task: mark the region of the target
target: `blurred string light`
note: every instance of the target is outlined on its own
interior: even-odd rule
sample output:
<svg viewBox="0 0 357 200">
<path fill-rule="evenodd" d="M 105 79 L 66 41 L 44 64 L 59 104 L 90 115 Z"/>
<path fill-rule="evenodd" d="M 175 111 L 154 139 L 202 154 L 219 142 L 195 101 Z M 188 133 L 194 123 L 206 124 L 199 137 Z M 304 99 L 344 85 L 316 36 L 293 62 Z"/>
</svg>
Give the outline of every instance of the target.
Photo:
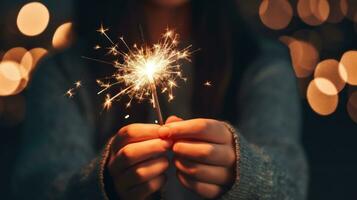
<svg viewBox="0 0 357 200">
<path fill-rule="evenodd" d="M 338 99 L 337 90 L 333 83 L 327 79 L 323 78 L 316 78 L 312 80 L 308 86 L 307 91 L 307 98 L 308 102 L 313 110 L 317 113 L 321 115 L 327 115 L 331 114 L 336 110 L 338 103 Z"/>
<path fill-rule="evenodd" d="M 13 47 L 6 51 L 1 53 L 0 62 L 0 96 L 7 96 L 16 95 L 26 88 L 32 72 L 43 57 L 49 53 L 48 50 L 42 47 L 36 47 L 29 50 L 23 47 Z M 19 28 L 20 33 L 31 38 L 39 35 L 45 31 L 49 23 L 50 17 L 50 13 L 46 6 L 39 2 L 30 2 L 21 7 L 17 16 L 16 23 L 18 30 Z M 63 49 L 69 47 L 72 42 L 73 37 L 72 24 L 71 22 L 66 22 L 58 27 L 55 31 L 51 42 L 54 49 Z"/>
<path fill-rule="evenodd" d="M 357 86 L 357 51 L 348 51 L 344 53 L 340 61 L 341 67 L 342 65 L 345 69 L 347 73 L 347 82 L 351 85 Z"/>
<path fill-rule="evenodd" d="M 35 36 L 41 34 L 46 28 L 49 22 L 50 16 L 49 12 L 46 6 L 45 7 L 42 3 L 36 2 L 32 2 L 23 6 L 19 12 L 19 13 L 17 17 L 17 25 L 22 34 L 29 36 Z"/>
<path fill-rule="evenodd" d="M 72 24 L 70 21 L 59 26 L 56 30 L 53 36 L 52 43 L 52 44 L 55 49 L 63 49 L 68 47 L 71 43 L 73 38 L 72 29 Z"/>
<path fill-rule="evenodd" d="M 297 4 L 297 10 L 298 14 L 302 21 L 309 25 L 314 26 L 320 25 L 325 22 L 328 18 L 330 11 L 330 6 L 328 1 L 326 0 L 299 0 Z"/>
<path fill-rule="evenodd" d="M 260 5 L 259 10 L 259 15 L 261 20 L 263 24 L 272 29 L 277 30 L 283 29 L 287 27 L 289 24 L 293 16 L 293 11 L 291 6 L 288 0 L 263 0 Z"/>
<path fill-rule="evenodd" d="M 345 87 L 347 79 L 347 73 L 345 68 L 344 65 L 340 65 L 338 61 L 333 59 L 328 59 L 321 61 L 317 66 L 314 73 L 314 78 L 324 78 L 332 82 L 334 86 L 335 86 L 337 90 L 336 94 L 342 90 Z"/>
<path fill-rule="evenodd" d="M 279 0 L 261 0 L 258 13 L 261 23 L 268 28 L 274 30 L 286 30 L 293 20 L 294 17 L 299 18 L 301 21 L 310 26 L 319 26 L 323 24 L 318 30 L 306 29 L 296 31 L 291 35 L 280 36 L 279 40 L 285 44 L 289 49 L 293 68 L 300 85 L 300 89 L 306 97 L 309 104 L 313 111 L 320 115 L 326 116 L 332 114 L 337 108 L 339 101 L 339 93 L 348 85 L 353 86 L 357 86 L 357 51 L 351 50 L 343 53 L 340 60 L 326 58 L 320 61 L 320 51 L 330 51 L 339 47 L 344 38 L 344 33 L 332 24 L 340 23 L 344 19 L 352 20 L 354 27 L 357 33 L 357 0 L 299 0 L 295 1 Z M 357 91 L 348 97 L 347 110 L 352 120 L 357 123 Z M 293 10 L 292 6 L 297 8 Z"/>
<path fill-rule="evenodd" d="M 347 103 L 347 111 L 350 117 L 353 121 L 357 123 L 357 91 L 354 91 L 350 96 Z"/>
</svg>

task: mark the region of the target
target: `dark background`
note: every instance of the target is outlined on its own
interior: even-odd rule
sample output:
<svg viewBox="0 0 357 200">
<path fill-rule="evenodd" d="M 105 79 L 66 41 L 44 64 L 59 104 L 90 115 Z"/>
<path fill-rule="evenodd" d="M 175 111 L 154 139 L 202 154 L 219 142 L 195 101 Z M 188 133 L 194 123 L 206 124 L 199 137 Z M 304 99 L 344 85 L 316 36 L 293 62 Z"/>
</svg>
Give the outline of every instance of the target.
<svg viewBox="0 0 357 200">
<path fill-rule="evenodd" d="M 346 110 L 347 101 L 350 92 L 356 90 L 354 86 L 347 86 L 339 95 L 339 103 L 336 111 L 328 116 L 320 116 L 313 111 L 302 94 L 301 102 L 303 106 L 303 133 L 302 142 L 305 148 L 310 168 L 309 199 L 356 199 L 357 195 L 356 185 L 357 175 L 357 123 L 350 118 Z M 256 13 L 252 15 L 245 15 L 247 21 L 255 31 L 277 40 L 280 35 L 293 35 L 296 31 L 303 30 L 313 31 L 319 35 L 326 48 L 320 50 L 320 60 L 330 58 L 339 59 L 345 51 L 357 49 L 355 22 L 347 18 L 338 23 L 324 23 L 318 26 L 308 26 L 295 15 L 287 28 L 278 31 L 272 30 L 264 26 L 259 19 L 258 10 L 260 1 L 247 0 L 240 1 L 242 13 Z M 71 20 L 74 14 L 72 11 L 71 0 L 51 1 L 41 1 L 49 9 L 51 16 L 49 25 L 43 34 L 31 38 L 21 35 L 16 26 L 16 16 L 21 7 L 29 1 L 19 0 L 1 0 L 0 5 L 0 12 L 2 16 L 0 20 L 0 56 L 9 49 L 16 46 L 21 46 L 28 48 L 39 46 L 47 48 L 52 53 L 56 52 L 51 47 L 51 38 L 55 29 L 61 24 Z M 11 175 L 21 137 L 21 122 L 23 116 L 18 116 L 18 110 L 24 100 L 21 93 L 14 96 L 0 97 L 0 105 L 7 109 L 0 109 L 0 157 L 1 161 L 0 168 L 0 189 L 1 199 L 11 199 L 10 193 Z M 343 39 L 337 43 L 331 43 L 332 37 L 321 35 L 326 28 L 335 28 L 343 33 Z M 296 14 L 296 1 L 290 1 Z"/>
</svg>

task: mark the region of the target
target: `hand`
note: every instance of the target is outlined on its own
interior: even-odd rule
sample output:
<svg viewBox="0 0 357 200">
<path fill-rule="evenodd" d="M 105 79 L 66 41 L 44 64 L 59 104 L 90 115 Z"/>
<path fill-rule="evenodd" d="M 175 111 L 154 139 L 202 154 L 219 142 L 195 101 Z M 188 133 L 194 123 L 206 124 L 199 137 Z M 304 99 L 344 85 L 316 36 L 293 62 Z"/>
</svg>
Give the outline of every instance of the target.
<svg viewBox="0 0 357 200">
<path fill-rule="evenodd" d="M 175 121 L 163 126 L 169 129 L 169 131 L 161 132 L 167 135 L 160 134 L 161 138 L 168 138 L 174 140 L 173 151 L 175 155 L 174 162 L 177 169 L 177 175 L 180 182 L 187 188 L 194 191 L 205 198 L 216 198 L 224 192 L 224 188 L 232 184 L 235 178 L 234 167 L 236 160 L 235 152 L 233 146 L 233 137 L 232 135 L 224 123 L 216 120 L 208 119 L 196 119 L 181 121 L 173 116 L 172 118 L 167 121 Z"/>
<path fill-rule="evenodd" d="M 159 132 L 160 126 L 155 124 L 131 124 L 120 129 L 113 140 L 109 161 L 107 165 L 108 170 L 114 182 L 115 189 L 120 199 L 145 199 L 162 187 L 165 182 L 164 172 L 168 167 L 168 160 L 164 155 L 167 150 L 171 148 L 172 144 L 171 140 L 164 140 L 159 138 Z"/>
</svg>

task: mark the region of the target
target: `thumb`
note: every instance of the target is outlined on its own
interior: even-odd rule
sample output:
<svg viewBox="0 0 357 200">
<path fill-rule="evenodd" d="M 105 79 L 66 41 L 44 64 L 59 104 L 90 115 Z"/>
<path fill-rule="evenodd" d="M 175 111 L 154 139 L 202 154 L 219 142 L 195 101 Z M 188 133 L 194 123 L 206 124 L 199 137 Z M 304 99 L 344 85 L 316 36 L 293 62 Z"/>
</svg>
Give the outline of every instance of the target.
<svg viewBox="0 0 357 200">
<path fill-rule="evenodd" d="M 166 124 L 168 124 L 174 122 L 183 121 L 183 119 L 174 115 L 173 115 L 169 117 L 168 117 L 165 123 Z"/>
</svg>

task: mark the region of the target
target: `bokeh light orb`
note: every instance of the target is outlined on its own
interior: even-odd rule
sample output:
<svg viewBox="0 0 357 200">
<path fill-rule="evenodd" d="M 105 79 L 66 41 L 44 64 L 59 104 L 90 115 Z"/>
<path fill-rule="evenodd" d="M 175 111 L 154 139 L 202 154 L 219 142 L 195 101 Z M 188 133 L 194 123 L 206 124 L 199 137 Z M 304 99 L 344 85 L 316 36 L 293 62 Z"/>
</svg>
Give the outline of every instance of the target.
<svg viewBox="0 0 357 200">
<path fill-rule="evenodd" d="M 13 61 L 4 61 L 0 62 L 0 96 L 6 96 L 11 95 L 17 92 L 18 87 L 20 86 L 22 80 L 22 76 L 20 70 L 20 65 L 17 63 Z"/>
<path fill-rule="evenodd" d="M 324 78 L 314 78 L 310 83 L 307 89 L 307 100 L 310 106 L 317 114 L 325 116 L 328 115 L 332 114 L 336 109 L 338 104 L 338 96 L 337 94 L 338 92 L 336 88 L 332 82 Z"/>
<path fill-rule="evenodd" d="M 297 10 L 298 14 L 302 21 L 309 25 L 314 26 L 320 25 L 326 21 L 328 19 L 330 11 L 330 6 L 328 1 L 326 0 L 299 0 L 297 6 Z"/>
<path fill-rule="evenodd" d="M 351 85 L 357 85 L 357 51 L 353 50 L 352 50 L 344 53 L 340 61 L 340 63 L 345 69 L 347 73 L 347 82 Z"/>
<path fill-rule="evenodd" d="M 2 59 L 4 61 L 11 61 L 20 62 L 22 58 L 27 51 L 28 50 L 23 47 L 16 47 L 12 48 L 5 52 L 5 53 Z"/>
<path fill-rule="evenodd" d="M 276 30 L 280 30 L 286 28 L 289 24 L 290 23 L 293 16 L 293 10 L 288 0 L 263 0 L 260 5 L 259 10 L 259 15 L 261 20 L 263 24 L 269 28 Z"/>
<path fill-rule="evenodd" d="M 27 36 L 35 36 L 41 34 L 46 28 L 49 22 L 50 16 L 49 12 L 46 6 L 39 2 L 30 2 L 23 6 L 20 10 L 17 17 L 17 26 L 21 33 Z"/>
<path fill-rule="evenodd" d="M 357 91 L 356 91 L 352 93 L 349 98 L 347 104 L 347 111 L 350 117 L 353 121 L 357 123 Z"/>
<path fill-rule="evenodd" d="M 70 21 L 59 26 L 56 30 L 53 37 L 52 42 L 53 47 L 57 49 L 63 49 L 68 47 L 71 43 L 73 38 L 72 29 L 72 24 Z"/>
<path fill-rule="evenodd" d="M 347 73 L 343 65 L 340 65 L 338 61 L 333 59 L 328 59 L 321 61 L 317 66 L 314 73 L 314 77 L 317 78 L 324 78 L 332 82 L 336 88 L 338 92 L 342 90 L 345 87 L 347 79 Z"/>
<path fill-rule="evenodd" d="M 313 72 L 316 66 L 319 59 L 319 54 L 316 48 L 311 44 L 305 41 L 299 40 L 292 37 L 286 36 L 282 36 L 284 37 L 280 37 L 280 41 L 281 41 L 289 47 L 291 59 L 295 74 L 298 78 L 304 78 L 310 76 Z"/>
</svg>

